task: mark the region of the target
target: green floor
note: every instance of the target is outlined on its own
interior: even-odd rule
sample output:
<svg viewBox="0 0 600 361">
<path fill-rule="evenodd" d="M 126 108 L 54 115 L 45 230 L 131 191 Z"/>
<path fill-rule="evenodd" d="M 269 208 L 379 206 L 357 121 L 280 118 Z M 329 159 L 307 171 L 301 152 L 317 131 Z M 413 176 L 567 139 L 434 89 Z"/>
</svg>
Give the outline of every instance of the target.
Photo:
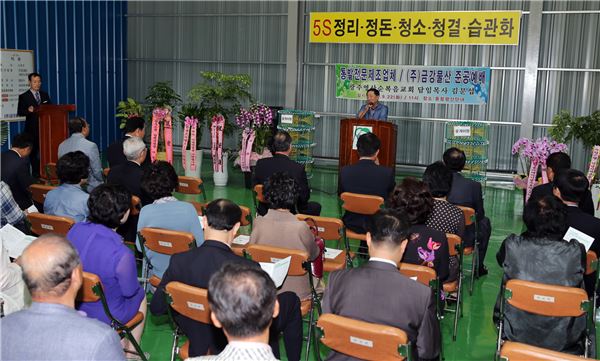
<svg viewBox="0 0 600 361">
<path fill-rule="evenodd" d="M 489 274 L 476 282 L 472 296 L 465 292 L 463 317 L 459 320 L 457 341 L 453 342 L 451 337 L 453 316 L 449 315 L 441 322 L 445 360 L 492 360 L 495 349 L 496 331 L 492 321 L 492 311 L 500 283 L 501 271 L 495 260 L 495 255 L 501 242 L 508 234 L 521 232 L 522 194 L 513 190 L 487 187 L 485 197 L 486 215 L 491 219 L 493 232 L 485 263 L 489 269 Z M 171 330 L 166 317 L 157 317 L 148 315 L 142 345 L 144 351 L 149 352 L 152 360 L 169 360 L 172 339 Z M 322 203 L 323 209 L 322 216 L 339 217 L 336 194 L 337 170 L 317 169 L 311 181 L 312 194 L 310 199 Z M 252 192 L 244 188 L 243 174 L 236 170 L 231 171 L 228 187 L 214 187 L 212 180 L 212 173 L 205 160 L 203 172 L 208 199 L 227 198 L 246 206 L 252 206 Z M 324 347 L 321 354 L 327 355 Z M 284 354 L 281 359 L 285 360 Z"/>
</svg>

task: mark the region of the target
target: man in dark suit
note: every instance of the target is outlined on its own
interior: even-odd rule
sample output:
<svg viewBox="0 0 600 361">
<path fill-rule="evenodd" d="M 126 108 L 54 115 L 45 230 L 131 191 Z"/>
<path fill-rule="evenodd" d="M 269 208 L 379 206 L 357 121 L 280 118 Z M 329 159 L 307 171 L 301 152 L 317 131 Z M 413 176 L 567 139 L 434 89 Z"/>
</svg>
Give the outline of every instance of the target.
<svg viewBox="0 0 600 361">
<path fill-rule="evenodd" d="M 128 161 L 123 152 L 123 144 L 125 140 L 131 137 L 137 137 L 143 139 L 145 135 L 145 122 L 143 118 L 139 117 L 131 117 L 126 120 L 125 129 L 124 127 L 125 134 L 123 138 L 111 144 L 107 149 L 107 159 L 110 167 L 112 168 L 120 164 L 124 164 Z M 149 164 L 149 157 L 146 157 L 142 165 L 146 165 Z"/>
<path fill-rule="evenodd" d="M 219 199 L 213 201 L 207 206 L 203 220 L 205 242 L 199 247 L 184 253 L 171 256 L 170 263 L 153 297 L 150 308 L 154 315 L 166 313 L 168 305 L 165 300 L 164 289 L 167 284 L 172 281 L 177 281 L 196 287 L 207 288 L 212 275 L 220 269 L 225 263 L 238 263 L 258 267 L 257 263 L 234 254 L 230 246 L 240 226 L 241 209 L 229 200 Z M 270 330 L 270 344 L 276 357 L 279 357 L 278 336 L 282 331 L 288 360 L 299 360 L 302 346 L 302 320 L 300 310 L 300 299 L 292 292 L 284 292 L 277 296 L 280 307 L 279 316 L 273 320 Z M 211 354 L 217 354 L 223 349 L 227 342 L 222 331 L 211 325 L 206 325 L 176 314 L 176 321 L 190 341 L 190 356 L 205 355 L 210 348 Z"/>
<path fill-rule="evenodd" d="M 299 194 L 297 208 L 298 213 L 319 216 L 321 211 L 321 204 L 314 202 L 309 202 L 310 192 L 306 172 L 304 166 L 290 159 L 289 156 L 291 152 L 291 136 L 286 131 L 278 131 L 274 136 L 271 143 L 271 151 L 274 157 L 268 158 L 264 158 L 257 161 L 253 176 L 253 187 L 258 184 L 264 184 L 267 179 L 273 174 L 277 172 L 284 172 L 294 179 L 299 188 Z M 258 213 L 262 215 L 266 214 L 268 207 L 261 203 L 258 207 Z"/>
<path fill-rule="evenodd" d="M 323 313 L 330 313 L 367 322 L 387 325 L 399 328 L 406 332 L 413 345 L 413 360 L 437 359 L 440 349 L 440 335 L 439 322 L 436 315 L 435 296 L 430 288 L 412 280 L 399 272 L 397 266 L 405 252 L 410 225 L 406 215 L 395 210 L 387 209 L 379 211 L 367 221 L 367 243 L 369 247 L 370 261 L 361 267 L 343 270 L 331 273 L 323 300 Z M 328 360 L 350 360 L 348 356 L 334 352 L 328 358 Z"/>
<path fill-rule="evenodd" d="M 581 198 L 589 188 L 589 183 L 584 173 L 580 171 L 572 169 L 558 171 L 554 176 L 553 185 L 554 185 L 553 192 L 556 197 L 560 198 L 567 207 L 567 221 L 569 226 L 594 238 L 594 240 L 589 250 L 594 251 L 596 255 L 600 255 L 600 219 L 594 217 L 584 212 L 579 206 Z M 594 283 L 595 279 L 594 275 L 588 275 L 584 277 L 587 292 L 591 296 L 593 292 Z"/>
<path fill-rule="evenodd" d="M 37 111 L 41 104 L 51 104 L 51 100 L 48 94 L 41 90 L 42 79 L 40 74 L 34 72 L 28 75 L 28 78 L 30 86 L 29 90 L 19 95 L 17 112 L 19 116 L 26 116 L 25 131 L 32 137 L 33 146 L 29 160 L 31 164 L 32 171 L 34 178 L 39 178 L 40 174 L 39 173 L 40 168 L 39 159 L 39 125 Z"/>
<path fill-rule="evenodd" d="M 1 154 L 1 180 L 5 182 L 10 188 L 14 198 L 21 209 L 25 210 L 33 204 L 29 190 L 29 186 L 35 183 L 35 179 L 31 176 L 30 169 L 30 163 L 28 157 L 32 153 L 33 143 L 30 135 L 26 133 L 16 134 L 12 141 L 11 148 Z"/>
<path fill-rule="evenodd" d="M 552 194 L 554 186 L 553 181 L 556 174 L 562 170 L 571 169 L 571 159 L 566 153 L 558 152 L 549 155 L 546 161 L 547 169 L 547 174 L 549 182 L 544 184 L 539 185 L 534 188 L 533 189 L 529 199 L 535 201 L 540 199 L 546 195 Z M 594 216 L 594 206 L 591 193 L 589 189 L 587 189 L 581 197 L 578 205 L 581 210 L 589 215 Z"/>
<path fill-rule="evenodd" d="M 447 197 L 448 202 L 456 205 L 469 207 L 475 210 L 477 222 L 477 238 L 479 242 L 479 276 L 487 275 L 488 271 L 484 263 L 491 234 L 491 222 L 485 215 L 482 192 L 482 188 L 480 183 L 466 178 L 460 173 L 464 168 L 466 161 L 465 153 L 461 150 L 453 147 L 446 150 L 443 155 L 443 162 L 453 173 L 452 187 Z M 472 224 L 465 229 L 464 240 L 466 246 L 473 247 L 475 236 L 475 228 Z"/>
<path fill-rule="evenodd" d="M 367 133 L 360 136 L 357 141 L 357 150 L 360 157 L 358 163 L 343 167 L 340 172 L 339 182 L 339 193 L 348 192 L 369 195 L 380 196 L 387 200 L 395 185 L 395 182 L 393 169 L 378 165 L 378 156 L 381 143 L 377 136 L 372 133 Z M 351 212 L 345 212 L 343 219 L 345 226 L 354 232 L 365 233 L 365 222 L 369 217 Z"/>
</svg>

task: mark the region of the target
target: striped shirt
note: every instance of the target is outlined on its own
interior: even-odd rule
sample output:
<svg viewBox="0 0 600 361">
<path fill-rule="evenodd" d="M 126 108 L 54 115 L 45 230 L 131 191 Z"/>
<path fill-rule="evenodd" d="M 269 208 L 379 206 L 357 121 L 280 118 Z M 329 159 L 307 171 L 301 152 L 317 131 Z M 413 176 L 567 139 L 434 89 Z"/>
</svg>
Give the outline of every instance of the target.
<svg viewBox="0 0 600 361">
<path fill-rule="evenodd" d="M 262 343 L 253 342 L 231 341 L 220 354 L 213 356 L 204 356 L 189 358 L 185 361 L 240 361 L 244 360 L 261 361 L 277 361 L 269 345 Z"/>
</svg>

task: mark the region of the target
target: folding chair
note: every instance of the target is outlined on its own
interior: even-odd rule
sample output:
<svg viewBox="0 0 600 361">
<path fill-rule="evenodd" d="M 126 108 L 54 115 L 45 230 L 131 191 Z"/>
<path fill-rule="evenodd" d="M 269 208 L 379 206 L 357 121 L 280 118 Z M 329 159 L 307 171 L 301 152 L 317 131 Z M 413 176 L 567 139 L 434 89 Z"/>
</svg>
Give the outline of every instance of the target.
<svg viewBox="0 0 600 361">
<path fill-rule="evenodd" d="M 355 213 L 368 216 L 376 213 L 384 204 L 384 199 L 378 196 L 358 194 L 356 193 L 345 192 L 340 195 L 341 202 L 343 202 L 341 206 L 344 210 Z M 356 233 L 346 228 L 345 237 L 345 243 L 349 250 L 349 243 L 348 239 L 354 239 L 362 241 L 366 241 L 366 234 Z"/>
<path fill-rule="evenodd" d="M 109 308 L 106 297 L 103 291 L 103 287 L 100 278 L 95 274 L 87 272 L 83 272 L 83 283 L 77 296 L 77 301 L 82 302 L 95 302 L 100 301 L 103 307 L 105 313 L 111 322 L 111 327 L 118 333 L 121 338 L 127 338 L 134 347 L 136 352 L 125 350 L 127 352 L 133 353 L 139 356 L 142 360 L 147 361 L 147 359 L 143 351 L 131 332 L 139 324 L 145 319 L 143 313 L 138 311 L 132 319 L 124 323 L 113 316 Z"/>
<path fill-rule="evenodd" d="M 171 255 L 188 251 L 188 250 L 196 247 L 196 243 L 193 234 L 186 232 L 169 230 L 157 228 L 145 227 L 138 234 L 142 251 L 144 262 L 142 273 L 144 290 L 147 291 L 147 285 L 149 281 L 149 272 L 153 267 L 147 255 L 147 249 L 162 254 L 171 256 Z"/>
<path fill-rule="evenodd" d="M 473 224 L 475 231 L 474 230 L 475 237 L 473 247 L 463 247 L 463 256 L 472 256 L 472 261 L 470 270 L 471 276 L 469 290 L 469 294 L 472 295 L 474 282 L 477 276 L 479 278 L 479 251 L 478 230 L 478 226 L 477 224 L 475 210 L 471 208 L 463 206 L 458 206 L 462 211 L 464 215 L 465 221 L 465 226 L 469 226 Z"/>
<path fill-rule="evenodd" d="M 30 225 L 30 229 L 35 235 L 40 236 L 47 233 L 55 233 L 64 236 L 66 236 L 71 227 L 76 223 L 72 218 L 67 217 L 55 216 L 39 213 L 27 213 L 27 219 Z"/>
<path fill-rule="evenodd" d="M 253 219 L 249 208 L 242 205 L 237 205 L 241 208 L 242 213 L 240 221 L 241 226 L 250 226 L 250 230 L 252 229 Z M 198 216 L 203 216 L 206 207 L 209 203 L 202 203 L 194 201 L 186 201 L 193 205 L 197 212 Z"/>
<path fill-rule="evenodd" d="M 252 244 L 245 249 L 244 254 L 257 262 L 275 262 L 286 257 L 291 256 L 291 260 L 287 276 L 302 276 L 307 275 L 309 284 L 311 291 L 311 299 L 301 301 L 301 312 L 303 317 L 309 314 L 309 324 L 306 351 L 306 360 L 308 361 L 311 343 L 314 342 L 317 358 L 320 359 L 317 339 L 315 334 L 314 311 L 316 309 L 319 316 L 322 313 L 320 301 L 314 285 L 308 253 L 305 251 L 289 249 L 271 246 Z"/>
<path fill-rule="evenodd" d="M 31 192 L 32 196 L 32 200 L 36 203 L 43 206 L 47 193 L 52 190 L 58 187 L 55 186 L 38 184 L 33 184 L 29 186 L 29 191 Z"/>
<path fill-rule="evenodd" d="M 452 282 L 447 282 L 442 285 L 443 291 L 449 295 L 445 299 L 457 302 L 454 308 L 445 307 L 446 311 L 454 313 L 453 336 L 453 341 L 456 340 L 458 321 L 459 317 L 462 317 L 462 281 L 463 275 L 462 264 L 463 252 L 462 241 L 459 236 L 452 234 L 446 234 L 448 242 L 449 254 L 452 257 L 457 257 L 459 270 L 458 271 L 457 279 Z M 452 295 L 454 292 L 456 295 Z"/>
<path fill-rule="evenodd" d="M 379 360 L 411 360 L 411 344 L 405 331 L 395 327 L 379 324 L 370 323 L 332 314 L 322 314 L 317 323 L 323 335 L 320 341 L 333 350 L 358 359 L 378 361 Z"/>
<path fill-rule="evenodd" d="M 337 248 L 339 248 L 341 242 L 343 239 L 345 250 L 334 259 L 325 259 L 324 264 L 324 271 L 327 272 L 343 269 L 346 267 L 352 268 L 353 253 L 349 249 L 344 236 L 345 232 L 345 228 L 343 223 L 339 218 L 312 216 L 301 214 L 297 214 L 296 216 L 298 220 L 307 222 L 309 226 L 313 226 L 311 220 L 314 221 L 314 225 L 317 227 L 318 235 L 326 241 L 337 241 Z"/>
<path fill-rule="evenodd" d="M 559 352 L 516 342 L 505 341 L 500 351 L 500 360 L 507 361 L 582 361 L 581 357 L 575 355 Z"/>
<path fill-rule="evenodd" d="M 173 340 L 171 354 L 171 361 L 175 361 L 175 355 L 178 354 L 183 361 L 189 357 L 189 340 L 185 342 L 183 346 L 179 347 L 179 338 L 183 334 L 176 322 L 173 314 L 173 310 L 179 314 L 200 323 L 209 324 L 213 324 L 210 317 L 211 311 L 208 301 L 207 290 L 202 288 L 195 287 L 179 282 L 169 282 L 165 288 L 165 295 L 167 302 L 170 306 L 168 309 L 168 314 L 174 329 L 173 334 Z"/>
<path fill-rule="evenodd" d="M 594 287 L 593 294 L 592 298 L 593 302 L 594 317 L 595 317 L 596 307 L 596 294 L 598 283 L 599 276 L 597 272 L 598 272 L 598 263 L 599 263 L 597 255 L 594 251 L 588 251 L 586 255 L 586 266 L 585 275 L 590 275 L 595 274 L 594 281 Z"/>
<path fill-rule="evenodd" d="M 207 199 L 204 185 L 202 179 L 194 177 L 178 176 L 178 186 L 176 190 L 178 193 L 195 195 L 199 194 L 201 195 L 205 203 Z"/>
<path fill-rule="evenodd" d="M 579 317 L 585 314 L 587 319 L 585 335 L 585 346 L 584 357 L 588 357 L 589 353 L 591 331 L 594 326 L 592 303 L 588 298 L 587 293 L 582 288 L 551 285 L 528 281 L 512 279 L 508 281 L 501 291 L 500 318 L 498 327 L 497 350 L 498 356 L 503 342 L 502 338 L 504 325 L 504 310 L 507 303 L 516 308 L 523 311 L 538 315 L 552 317 Z"/>
<path fill-rule="evenodd" d="M 57 175 L 56 167 L 56 163 L 47 163 L 44 168 L 45 173 L 45 177 L 44 182 L 45 180 L 46 185 L 58 185 L 59 183 L 59 179 Z"/>
</svg>

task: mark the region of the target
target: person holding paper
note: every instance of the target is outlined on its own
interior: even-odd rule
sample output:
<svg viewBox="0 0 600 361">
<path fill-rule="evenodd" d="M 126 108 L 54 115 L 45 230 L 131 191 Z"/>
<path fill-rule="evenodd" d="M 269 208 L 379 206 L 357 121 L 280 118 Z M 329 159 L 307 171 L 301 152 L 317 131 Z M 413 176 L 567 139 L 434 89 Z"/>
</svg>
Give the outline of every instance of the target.
<svg viewBox="0 0 600 361">
<path fill-rule="evenodd" d="M 39 178 L 40 174 L 39 173 L 40 168 L 39 159 L 39 119 L 37 113 L 40 105 L 45 104 L 51 104 L 51 100 L 48 94 L 41 90 L 42 78 L 40 74 L 34 72 L 29 74 L 28 78 L 30 89 L 19 95 L 17 109 L 17 115 L 26 117 L 25 128 L 25 132 L 31 136 L 33 144 L 32 153 L 30 157 L 31 169 L 35 178 Z"/>
<path fill-rule="evenodd" d="M 169 282 L 176 281 L 192 286 L 202 288 L 207 288 L 212 275 L 221 269 L 223 265 L 233 263 L 248 267 L 260 268 L 258 263 L 236 255 L 230 247 L 240 226 L 241 210 L 235 203 L 225 199 L 218 199 L 209 203 L 204 211 L 203 223 L 206 240 L 202 245 L 187 252 L 173 255 L 151 302 L 150 309 L 154 315 L 161 315 L 166 313 L 169 306 L 165 298 L 165 287 Z M 279 336 L 282 332 L 288 360 L 300 360 L 302 341 L 302 319 L 300 309 L 300 299 L 292 292 L 283 292 L 276 297 L 279 304 L 279 315 L 274 319 L 270 328 L 270 335 L 269 342 L 275 356 L 279 358 Z M 225 336 L 222 331 L 213 326 L 197 322 L 176 313 L 174 318 L 190 341 L 189 357 L 205 355 L 209 351 L 214 355 L 222 351 L 227 343 Z"/>
<path fill-rule="evenodd" d="M 585 246 L 586 250 L 595 252 L 597 256 L 600 256 L 600 219 L 594 217 L 583 211 L 579 206 L 581 200 L 589 189 L 589 183 L 584 173 L 578 170 L 570 169 L 559 171 L 554 177 L 554 185 L 553 192 L 567 207 L 567 225 L 584 234 L 584 236 L 580 236 L 577 240 Z M 593 293 L 595 278 L 595 274 L 585 275 L 586 290 L 591 297 Z"/>
<path fill-rule="evenodd" d="M 275 173 L 265 182 L 263 192 L 265 199 L 268 203 L 269 209 L 266 215 L 255 219 L 250 239 L 250 244 L 260 244 L 290 249 L 302 250 L 307 252 L 311 261 L 319 257 L 319 249 L 315 241 L 315 237 L 306 222 L 298 220 L 291 212 L 296 202 L 298 191 L 294 179 L 285 173 Z M 279 292 L 291 291 L 296 293 L 302 300 L 310 298 L 311 290 L 306 275 L 301 276 L 288 276 Z"/>
<path fill-rule="evenodd" d="M 374 88 L 367 89 L 367 103 L 362 106 L 356 116 L 359 120 L 360 119 L 387 120 L 388 116 L 388 107 L 384 105 L 379 103 L 379 99 L 380 93 L 378 89 Z"/>
<path fill-rule="evenodd" d="M 370 258 L 368 262 L 359 267 L 332 272 L 323 299 L 323 313 L 330 313 L 354 319 L 396 327 L 406 332 L 413 346 L 412 360 L 437 359 L 440 352 L 440 335 L 439 322 L 436 315 L 435 296 L 430 288 L 405 276 L 398 271 L 398 265 L 402 258 L 410 236 L 410 224 L 406 214 L 392 209 L 380 210 L 368 220 L 366 237 Z M 326 360 L 349 360 L 347 356 L 333 351 Z"/>
<path fill-rule="evenodd" d="M 10 261 L 8 250 L 5 247 L 4 235 L 0 239 L 0 297 L 4 302 L 3 308 L 4 316 L 20 310 L 30 305 L 31 301 L 29 292 L 26 287 L 22 277 L 22 271 L 19 265 Z"/>
<path fill-rule="evenodd" d="M 567 217 L 567 208 L 559 199 L 551 194 L 535 201 L 529 201 L 525 208 L 523 218 L 527 230 L 520 235 L 511 234 L 503 242 L 496 256 L 499 265 L 503 268 L 504 274 L 502 282 L 503 286 L 509 279 L 518 279 L 554 285 L 573 287 L 581 287 L 586 264 L 586 252 L 584 246 L 578 242 L 567 242 L 562 239 L 568 228 Z M 583 345 L 579 343 L 586 328 L 586 314 L 579 317 L 550 317 L 530 314 L 513 307 L 507 303 L 504 310 L 505 318 L 504 334 L 500 336 L 505 340 L 520 342 L 539 347 L 579 355 L 583 353 Z M 497 317 L 500 304 L 500 295 L 498 295 L 493 320 L 498 323 Z"/>
<path fill-rule="evenodd" d="M 187 361 L 220 360 L 276 361 L 277 359 L 268 343 L 269 339 L 269 329 L 273 319 L 278 316 L 280 307 L 276 295 L 276 288 L 268 274 L 252 266 L 233 263 L 227 264 L 211 277 L 208 288 L 208 298 L 211 311 L 211 320 L 216 327 L 223 329 L 229 343 L 219 355 L 191 358 Z"/>
</svg>

